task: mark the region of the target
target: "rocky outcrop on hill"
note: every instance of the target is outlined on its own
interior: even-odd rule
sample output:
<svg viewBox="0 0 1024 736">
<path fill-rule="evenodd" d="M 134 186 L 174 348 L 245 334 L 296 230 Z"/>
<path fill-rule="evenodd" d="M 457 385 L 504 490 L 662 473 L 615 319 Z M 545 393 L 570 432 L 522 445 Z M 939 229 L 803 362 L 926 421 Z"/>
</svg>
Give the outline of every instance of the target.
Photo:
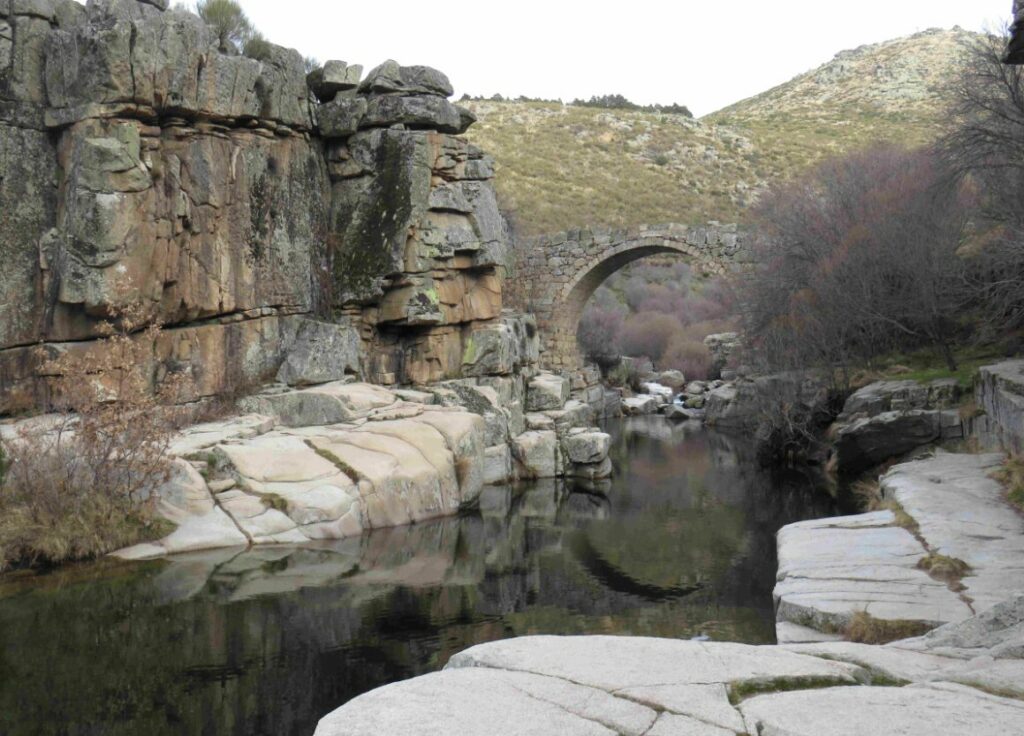
<svg viewBox="0 0 1024 736">
<path fill-rule="evenodd" d="M 387 62 L 361 78 L 361 67 L 334 60 L 308 78 L 299 52 L 273 46 L 261 60 L 219 52 L 213 33 L 197 16 L 163 2 L 36 0 L 0 3 L 0 142 L 0 206 L 6 214 L 0 282 L 0 415 L 36 404 L 46 386 L 35 374 L 38 344 L 52 354 L 88 351 L 107 320 L 129 304 L 140 304 L 166 327 L 153 352 L 153 381 L 174 372 L 187 378 L 182 401 L 195 401 L 276 377 L 299 386 L 354 374 L 378 383 L 422 383 L 471 376 L 507 375 L 534 362 L 532 321 L 502 313 L 505 237 L 490 181 L 494 168 L 483 152 L 459 137 L 474 117 L 448 100 L 452 85 L 436 70 Z M 310 344 L 324 338 L 341 347 L 340 365 L 326 366 Z"/>
</svg>

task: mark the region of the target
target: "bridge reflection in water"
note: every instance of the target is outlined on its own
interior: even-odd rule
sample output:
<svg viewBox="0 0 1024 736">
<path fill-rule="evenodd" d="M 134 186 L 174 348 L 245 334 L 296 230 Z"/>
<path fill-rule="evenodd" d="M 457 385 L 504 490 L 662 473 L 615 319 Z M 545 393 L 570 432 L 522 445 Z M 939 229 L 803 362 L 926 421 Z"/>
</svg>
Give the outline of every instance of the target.
<svg viewBox="0 0 1024 736">
<path fill-rule="evenodd" d="M 31 580 L 12 581 L 0 588 L 0 734 L 310 734 L 318 718 L 347 700 L 378 685 L 435 670 L 456 652 L 477 643 L 516 635 L 606 633 L 765 642 L 773 641 L 772 587 L 775 575 L 774 533 L 786 522 L 834 513 L 832 502 L 804 477 L 772 477 L 757 469 L 747 444 L 688 425 L 674 426 L 659 418 L 639 418 L 610 425 L 617 473 L 608 498 L 578 492 L 553 482 L 487 489 L 478 508 L 457 519 L 372 533 L 360 538 L 318 546 L 209 552 L 141 566 L 93 565 Z"/>
</svg>

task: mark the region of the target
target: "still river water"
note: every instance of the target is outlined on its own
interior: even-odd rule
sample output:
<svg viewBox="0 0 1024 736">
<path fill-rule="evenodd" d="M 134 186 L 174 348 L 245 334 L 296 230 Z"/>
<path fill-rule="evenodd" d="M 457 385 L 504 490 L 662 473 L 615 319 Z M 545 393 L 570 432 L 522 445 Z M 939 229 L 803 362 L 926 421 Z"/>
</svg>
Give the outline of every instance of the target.
<svg viewBox="0 0 1024 736">
<path fill-rule="evenodd" d="M 784 523 L 836 513 L 835 503 L 806 476 L 769 474 L 758 468 L 746 440 L 656 418 L 637 418 L 610 423 L 616 474 L 608 498 L 574 492 L 554 482 L 486 489 L 479 511 L 460 518 L 381 532 L 325 546 L 210 552 L 162 562 L 128 565 L 105 563 L 0 583 L 0 735 L 311 735 L 320 716 L 375 686 L 440 669 L 454 653 L 478 643 L 527 634 L 625 634 L 766 643 L 774 642 L 772 597 L 776 566 L 775 533 Z"/>
</svg>

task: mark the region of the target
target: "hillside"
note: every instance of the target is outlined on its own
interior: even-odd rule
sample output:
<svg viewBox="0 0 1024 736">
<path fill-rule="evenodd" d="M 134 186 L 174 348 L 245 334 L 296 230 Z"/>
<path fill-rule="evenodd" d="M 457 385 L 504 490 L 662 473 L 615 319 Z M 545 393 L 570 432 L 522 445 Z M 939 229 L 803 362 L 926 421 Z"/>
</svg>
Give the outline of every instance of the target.
<svg viewBox="0 0 1024 736">
<path fill-rule="evenodd" d="M 944 86 L 956 75 L 962 44 L 974 35 L 960 29 L 930 31 L 837 54 L 833 60 L 778 87 L 695 121 L 679 115 L 566 106 L 555 103 L 472 101 L 466 103 L 480 118 L 467 135 L 495 156 L 498 164 L 497 182 L 501 206 L 511 214 L 520 233 L 531 234 L 587 225 L 625 226 L 646 222 L 742 219 L 742 212 L 769 183 L 790 177 L 822 157 L 883 140 L 916 145 L 935 138 L 942 115 Z M 685 98 L 685 89 L 674 96 Z"/>
</svg>

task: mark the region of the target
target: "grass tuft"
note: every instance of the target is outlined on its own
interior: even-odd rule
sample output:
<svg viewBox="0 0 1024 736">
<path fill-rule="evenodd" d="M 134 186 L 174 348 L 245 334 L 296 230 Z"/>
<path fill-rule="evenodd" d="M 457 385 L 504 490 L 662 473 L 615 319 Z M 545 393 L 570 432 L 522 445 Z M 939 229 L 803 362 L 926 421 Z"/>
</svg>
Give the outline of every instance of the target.
<svg viewBox="0 0 1024 736">
<path fill-rule="evenodd" d="M 962 560 L 950 557 L 933 552 L 918 562 L 917 568 L 926 572 L 934 579 L 949 583 L 956 583 L 971 572 L 972 568 Z"/>
<path fill-rule="evenodd" d="M 844 638 L 851 642 L 869 644 L 884 644 L 908 638 L 921 636 L 934 628 L 924 622 L 904 620 L 887 620 L 875 618 L 865 611 L 860 611 L 855 613 L 849 624 L 845 628 L 843 632 Z"/>
<path fill-rule="evenodd" d="M 1016 454 L 1008 458 L 1001 469 L 995 472 L 992 476 L 1005 486 L 1007 500 L 1019 510 L 1024 511 L 1024 455 Z"/>
</svg>

